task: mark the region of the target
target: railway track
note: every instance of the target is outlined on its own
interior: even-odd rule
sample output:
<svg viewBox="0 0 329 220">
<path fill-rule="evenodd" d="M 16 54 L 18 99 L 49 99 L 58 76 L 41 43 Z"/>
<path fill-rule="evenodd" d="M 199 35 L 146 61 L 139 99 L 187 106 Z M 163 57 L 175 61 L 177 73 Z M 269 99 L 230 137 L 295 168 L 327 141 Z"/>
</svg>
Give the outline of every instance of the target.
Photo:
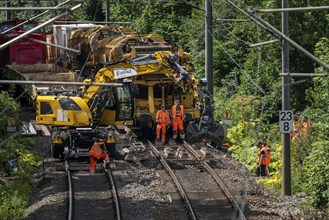
<svg viewBox="0 0 329 220">
<path fill-rule="evenodd" d="M 194 159 L 194 164 L 197 162 L 198 167 L 192 166 L 192 169 L 187 168 L 189 165 L 177 168 L 177 163 L 180 159 L 167 159 L 157 148 L 154 144 L 147 140 L 145 140 L 146 144 L 154 154 L 160 161 L 175 184 L 176 187 L 181 199 L 184 203 L 184 205 L 188 214 L 189 218 L 194 220 L 199 219 L 247 219 L 237 202 L 218 175 L 215 172 L 206 162 L 200 159 L 201 157 L 189 144 L 185 143 L 181 145 Z M 202 172 L 203 168 L 206 172 Z M 187 164 L 191 164 L 189 161 Z"/>
<path fill-rule="evenodd" d="M 62 175 L 66 176 L 73 187 L 69 191 L 70 202 L 67 202 L 71 208 L 67 211 L 68 219 L 137 219 L 140 217 L 145 217 L 145 219 L 157 219 L 161 216 L 166 216 L 171 219 L 246 219 L 239 205 L 226 187 L 222 180 L 216 174 L 217 170 L 212 170 L 207 159 L 201 160 L 200 151 L 192 149 L 200 146 L 191 146 L 185 143 L 181 145 L 171 146 L 171 148 L 184 148 L 188 157 L 183 158 L 175 157 L 166 157 L 163 148 L 155 145 L 148 141 L 144 141 L 154 156 L 142 162 L 112 161 L 110 171 L 114 173 L 114 177 L 110 173 L 107 177 L 107 172 L 100 172 L 93 175 L 89 175 L 89 165 L 85 162 L 72 161 L 63 167 L 63 163 L 58 161 L 54 164 L 48 164 L 57 171 L 66 170 Z M 118 191 L 110 192 L 115 184 L 113 178 L 119 185 L 122 211 L 116 204 L 120 204 Z M 149 184 L 158 186 L 161 191 L 148 186 Z M 153 171 L 158 174 L 152 175 Z"/>
<path fill-rule="evenodd" d="M 67 172 L 69 201 L 68 218 L 69 220 L 76 219 L 114 219 L 121 220 L 121 212 L 120 203 L 115 183 L 111 171 L 104 169 L 104 172 L 91 175 L 89 173 L 88 164 L 77 162 L 70 162 L 72 163 L 65 162 L 66 172 Z M 109 186 L 111 191 L 109 193 Z"/>
</svg>

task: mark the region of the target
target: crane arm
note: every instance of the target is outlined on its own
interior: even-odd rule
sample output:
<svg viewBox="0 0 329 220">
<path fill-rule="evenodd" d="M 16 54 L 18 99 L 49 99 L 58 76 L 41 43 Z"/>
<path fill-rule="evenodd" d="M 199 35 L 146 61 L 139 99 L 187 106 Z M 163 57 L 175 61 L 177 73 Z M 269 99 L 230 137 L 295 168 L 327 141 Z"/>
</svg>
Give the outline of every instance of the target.
<svg viewBox="0 0 329 220">
<path fill-rule="evenodd" d="M 160 72 L 173 80 L 185 90 L 189 89 L 193 89 L 194 93 L 197 94 L 197 80 L 193 77 L 185 70 L 179 65 L 179 59 L 178 55 L 173 53 L 169 51 L 159 51 L 149 56 L 147 60 L 141 60 L 137 59 L 128 61 L 124 61 L 117 63 L 108 65 L 98 71 L 93 80 L 88 80 L 84 82 L 106 83 L 111 82 L 116 82 L 128 78 L 153 73 Z M 101 88 L 100 86 L 84 86 L 84 93 L 83 98 L 87 104 Z"/>
</svg>

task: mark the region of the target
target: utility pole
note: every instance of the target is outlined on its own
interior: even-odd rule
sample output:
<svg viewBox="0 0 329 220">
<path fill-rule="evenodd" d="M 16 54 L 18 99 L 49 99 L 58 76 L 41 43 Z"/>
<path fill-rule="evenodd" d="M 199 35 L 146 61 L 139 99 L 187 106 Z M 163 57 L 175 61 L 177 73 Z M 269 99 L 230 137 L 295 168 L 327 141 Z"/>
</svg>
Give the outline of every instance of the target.
<svg viewBox="0 0 329 220">
<path fill-rule="evenodd" d="M 11 18 L 11 13 L 8 9 L 6 12 L 6 20 L 10 20 Z M 9 8 L 10 6 L 10 0 L 7 0 L 6 3 L 6 7 Z"/>
<path fill-rule="evenodd" d="M 283 148 L 282 155 L 283 180 L 282 185 L 283 194 L 291 196 L 291 172 L 290 149 L 290 133 L 282 133 L 282 144 Z M 282 111 L 290 110 L 290 93 L 289 80 L 289 76 L 285 74 L 282 77 Z M 282 55 L 282 73 L 289 73 L 289 43 L 287 40 L 283 40 Z M 284 11 L 282 14 L 282 32 L 285 36 L 289 36 L 288 15 L 288 11 Z M 282 0 L 282 8 L 289 8 L 288 0 Z"/>
<path fill-rule="evenodd" d="M 106 13 L 105 18 L 106 20 L 104 21 L 109 22 L 109 15 L 110 17 L 109 8 L 109 0 L 105 0 L 106 2 Z"/>
<path fill-rule="evenodd" d="M 208 90 L 213 96 L 213 51 L 212 46 L 213 48 L 212 31 L 212 0 L 205 0 L 206 10 L 205 30 L 205 72 L 206 78 L 208 82 Z"/>
</svg>

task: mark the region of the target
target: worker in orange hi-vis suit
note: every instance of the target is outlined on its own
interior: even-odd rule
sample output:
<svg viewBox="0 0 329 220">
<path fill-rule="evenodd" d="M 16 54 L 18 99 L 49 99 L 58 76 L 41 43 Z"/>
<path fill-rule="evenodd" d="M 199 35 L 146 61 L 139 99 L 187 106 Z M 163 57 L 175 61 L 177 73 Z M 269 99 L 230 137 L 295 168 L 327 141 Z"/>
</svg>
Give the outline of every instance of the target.
<svg viewBox="0 0 329 220">
<path fill-rule="evenodd" d="M 110 166 L 109 165 L 109 156 L 106 152 L 105 144 L 102 139 L 97 139 L 99 140 L 95 141 L 92 147 L 88 153 L 90 160 L 90 174 L 94 174 L 95 173 L 95 169 L 97 162 L 97 160 L 104 159 L 105 164 L 106 162 L 106 167 Z"/>
<path fill-rule="evenodd" d="M 294 141 L 299 137 L 302 126 L 302 122 L 299 119 L 297 115 L 294 115 L 293 118 L 293 130 L 291 134 L 292 140 L 293 141 Z"/>
<path fill-rule="evenodd" d="M 160 140 L 160 129 L 161 131 L 161 140 L 163 146 L 165 144 L 166 136 L 166 130 L 168 125 L 169 127 L 170 123 L 170 119 L 169 114 L 165 109 L 165 104 L 163 104 L 162 103 L 161 108 L 156 114 L 156 124 L 157 122 L 156 131 L 156 136 L 157 140 Z"/>
<path fill-rule="evenodd" d="M 173 138 L 175 139 L 177 138 L 178 128 L 181 140 L 183 141 L 185 139 L 184 126 L 183 128 L 184 116 L 184 106 L 179 104 L 181 103 L 179 102 L 181 101 L 177 100 L 175 105 L 172 106 L 171 111 L 172 118 L 173 132 Z"/>
</svg>

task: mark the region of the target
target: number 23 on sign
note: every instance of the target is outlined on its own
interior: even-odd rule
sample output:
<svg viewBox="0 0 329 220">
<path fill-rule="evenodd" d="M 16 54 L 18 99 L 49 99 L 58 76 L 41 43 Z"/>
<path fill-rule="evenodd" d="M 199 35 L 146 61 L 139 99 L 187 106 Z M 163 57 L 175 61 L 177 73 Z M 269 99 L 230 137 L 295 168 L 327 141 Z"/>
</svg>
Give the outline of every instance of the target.
<svg viewBox="0 0 329 220">
<path fill-rule="evenodd" d="M 291 133 L 293 129 L 293 111 L 280 111 L 279 114 L 280 132 L 281 133 Z"/>
</svg>

